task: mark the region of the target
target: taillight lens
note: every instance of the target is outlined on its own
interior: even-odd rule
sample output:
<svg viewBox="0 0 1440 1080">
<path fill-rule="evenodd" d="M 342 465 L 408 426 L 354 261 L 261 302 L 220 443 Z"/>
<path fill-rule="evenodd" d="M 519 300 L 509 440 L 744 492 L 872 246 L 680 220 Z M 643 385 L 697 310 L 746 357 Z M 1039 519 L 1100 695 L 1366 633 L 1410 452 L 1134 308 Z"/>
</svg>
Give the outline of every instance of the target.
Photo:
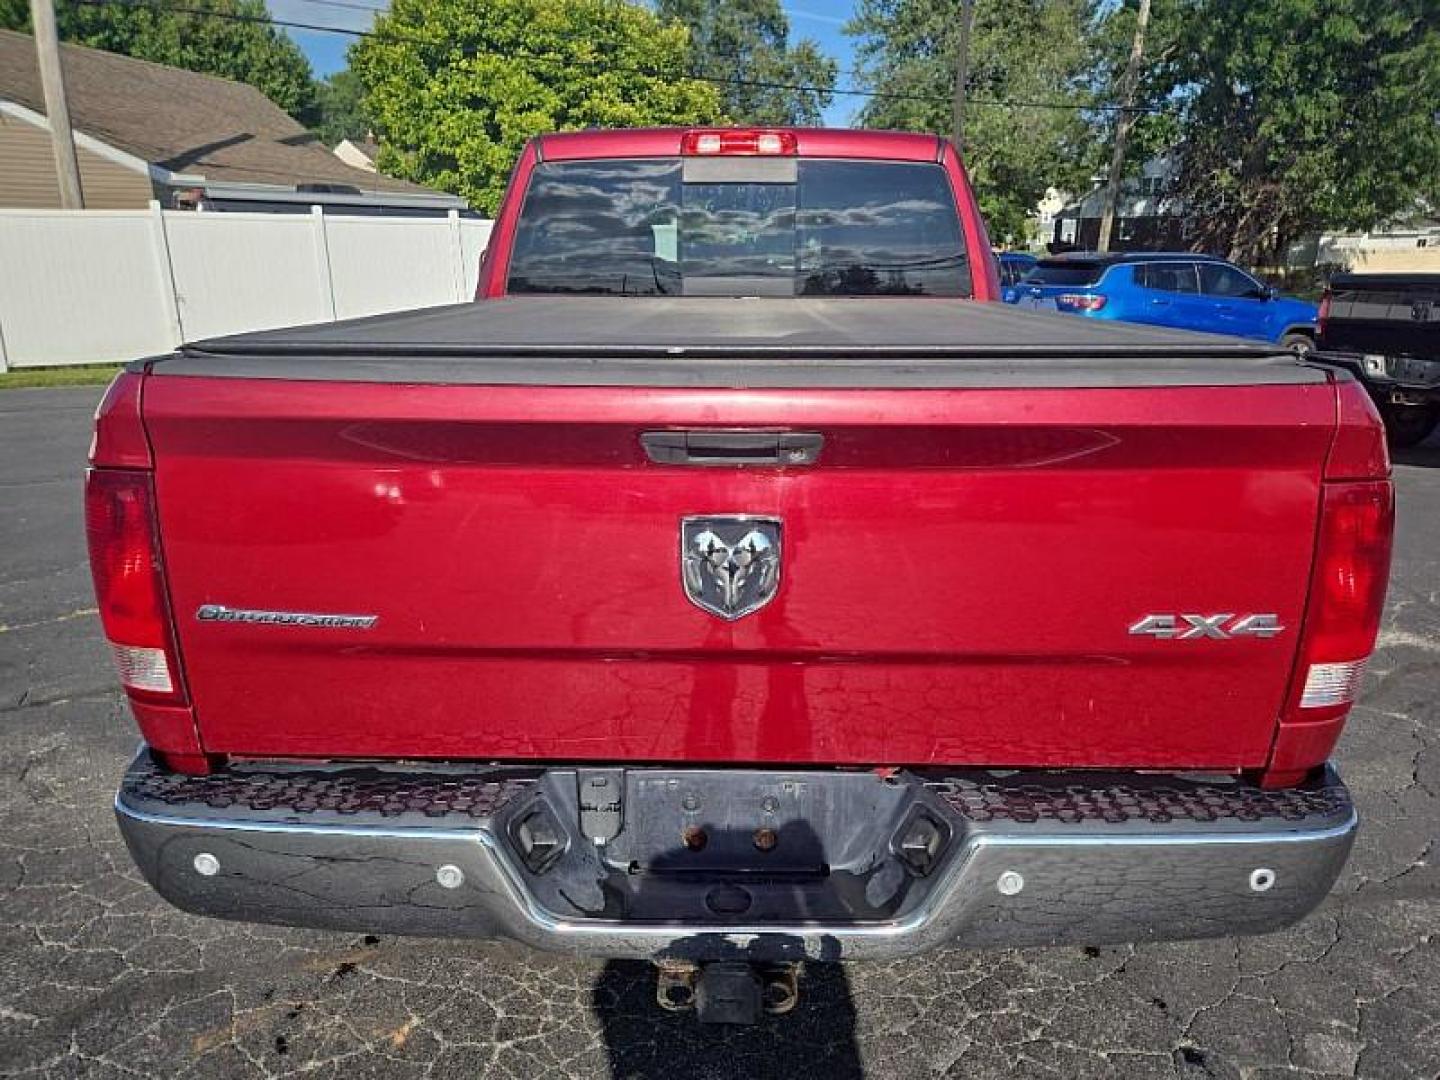
<svg viewBox="0 0 1440 1080">
<path fill-rule="evenodd" d="M 1301 661 L 1288 712 L 1290 722 L 1311 722 L 1343 716 L 1353 702 L 1378 634 L 1387 587 L 1391 556 L 1394 510 L 1392 483 L 1388 480 L 1324 484 L 1320 533 L 1300 654 Z"/>
<path fill-rule="evenodd" d="M 794 132 L 751 129 L 688 130 L 682 137 L 681 152 L 685 155 L 794 155 L 797 151 L 797 141 Z"/>
<path fill-rule="evenodd" d="M 1068 310 L 1089 311 L 1097 311 L 1102 309 L 1106 306 L 1107 298 L 1102 295 L 1078 293 L 1059 294 L 1056 299 L 1057 307 Z"/>
<path fill-rule="evenodd" d="M 1324 336 L 1327 322 L 1330 316 L 1332 304 L 1332 294 L 1331 289 L 1327 287 L 1322 294 L 1317 316 L 1317 340 Z"/>
<path fill-rule="evenodd" d="M 93 468 L 87 473 L 85 495 L 87 536 L 98 607 L 105 634 L 111 646 L 122 683 L 133 696 L 147 700 L 178 704 L 185 701 L 173 639 L 161 564 L 151 474 L 138 470 Z"/>
</svg>

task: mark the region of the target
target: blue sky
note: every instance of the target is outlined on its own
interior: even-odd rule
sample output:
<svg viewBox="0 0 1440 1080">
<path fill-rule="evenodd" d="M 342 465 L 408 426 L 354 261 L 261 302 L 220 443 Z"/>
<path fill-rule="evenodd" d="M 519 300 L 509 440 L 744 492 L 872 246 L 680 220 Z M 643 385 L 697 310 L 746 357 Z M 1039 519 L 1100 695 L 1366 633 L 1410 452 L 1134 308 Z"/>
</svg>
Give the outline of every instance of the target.
<svg viewBox="0 0 1440 1080">
<path fill-rule="evenodd" d="M 792 39 L 807 37 L 816 40 L 824 52 L 836 59 L 842 69 L 853 67 L 853 41 L 841 31 L 852 13 L 852 0 L 804 0 L 801 5 L 784 7 L 790 21 Z M 267 0 L 270 13 L 278 20 L 359 30 L 368 28 L 374 16 L 351 7 L 334 6 L 313 0 Z M 354 38 L 342 34 L 286 28 L 303 50 L 318 76 L 326 75 L 345 67 L 345 50 Z M 863 99 L 837 94 L 825 117 L 827 124 L 845 127 Z M 381 7 L 385 0 L 348 0 L 359 5 Z M 836 84 L 841 86 L 850 85 L 851 77 L 842 73 Z"/>
</svg>

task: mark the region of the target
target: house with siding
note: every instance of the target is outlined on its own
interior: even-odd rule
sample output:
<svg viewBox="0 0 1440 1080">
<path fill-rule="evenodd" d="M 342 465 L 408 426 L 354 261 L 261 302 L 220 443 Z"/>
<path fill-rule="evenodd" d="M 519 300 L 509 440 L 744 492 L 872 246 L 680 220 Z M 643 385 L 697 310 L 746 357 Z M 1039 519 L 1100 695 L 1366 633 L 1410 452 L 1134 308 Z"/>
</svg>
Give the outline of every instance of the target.
<svg viewBox="0 0 1440 1080">
<path fill-rule="evenodd" d="M 1171 194 L 1170 188 L 1177 162 L 1166 154 L 1145 161 L 1139 176 L 1127 177 L 1121 182 L 1110 249 L 1115 251 L 1188 250 L 1185 226 L 1187 209 L 1183 200 Z M 1051 207 L 1048 216 L 1038 207 L 1043 226 L 1042 239 L 1051 250 L 1096 250 L 1106 195 L 1106 178 L 1102 175 L 1093 176 L 1091 189 L 1083 195 L 1066 199 L 1058 209 Z"/>
<path fill-rule="evenodd" d="M 61 45 L 61 59 L 87 209 L 143 208 L 156 199 L 167 209 L 246 210 L 307 213 L 314 204 L 345 214 L 442 216 L 453 210 L 469 210 L 460 198 L 349 165 L 254 87 L 225 79 L 80 46 Z M 0 208 L 55 208 L 61 205 L 33 38 L 0 30 Z"/>
</svg>

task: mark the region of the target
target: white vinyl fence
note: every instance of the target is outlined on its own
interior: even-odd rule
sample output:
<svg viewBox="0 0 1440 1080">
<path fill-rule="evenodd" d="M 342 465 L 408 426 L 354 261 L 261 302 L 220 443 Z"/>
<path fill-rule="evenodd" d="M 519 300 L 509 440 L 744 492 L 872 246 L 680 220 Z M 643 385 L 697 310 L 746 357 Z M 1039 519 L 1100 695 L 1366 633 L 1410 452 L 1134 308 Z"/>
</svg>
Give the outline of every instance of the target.
<svg viewBox="0 0 1440 1080">
<path fill-rule="evenodd" d="M 164 211 L 154 202 L 148 210 L 102 211 L 0 210 L 0 369 L 118 361 L 168 351 L 183 341 L 248 330 L 324 321 L 467 300 L 473 296 L 481 257 L 493 223 L 450 214 L 446 219 L 325 215 L 316 206 L 309 215 Z"/>
</svg>

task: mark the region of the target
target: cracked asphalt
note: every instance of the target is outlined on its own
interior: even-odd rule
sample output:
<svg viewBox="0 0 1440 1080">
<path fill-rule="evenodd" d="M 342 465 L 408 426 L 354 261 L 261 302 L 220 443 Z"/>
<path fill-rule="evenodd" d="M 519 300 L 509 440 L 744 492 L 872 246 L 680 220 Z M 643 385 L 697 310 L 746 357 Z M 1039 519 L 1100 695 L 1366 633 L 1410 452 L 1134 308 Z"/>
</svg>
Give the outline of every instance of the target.
<svg viewBox="0 0 1440 1080">
<path fill-rule="evenodd" d="M 748 1030 L 713 1030 L 655 1009 L 648 967 L 537 955 L 502 944 L 421 940 L 251 927 L 197 919 L 169 908 L 140 881 L 116 832 L 110 807 L 113 788 L 138 738 L 114 683 L 93 607 L 84 548 L 79 482 L 97 390 L 0 392 L 0 875 L 0 1074 L 72 1076 L 710 1077 L 780 1075 L 1123 1077 L 1440 1077 L 1440 878 L 1432 861 L 1440 809 L 1440 544 L 1440 443 L 1406 454 L 1398 465 L 1399 535 L 1389 610 L 1367 688 L 1337 757 L 1364 816 L 1361 835 L 1343 879 L 1318 913 L 1290 931 L 1261 938 L 1119 948 L 940 953 L 920 960 L 808 969 L 798 1011 Z"/>
</svg>

